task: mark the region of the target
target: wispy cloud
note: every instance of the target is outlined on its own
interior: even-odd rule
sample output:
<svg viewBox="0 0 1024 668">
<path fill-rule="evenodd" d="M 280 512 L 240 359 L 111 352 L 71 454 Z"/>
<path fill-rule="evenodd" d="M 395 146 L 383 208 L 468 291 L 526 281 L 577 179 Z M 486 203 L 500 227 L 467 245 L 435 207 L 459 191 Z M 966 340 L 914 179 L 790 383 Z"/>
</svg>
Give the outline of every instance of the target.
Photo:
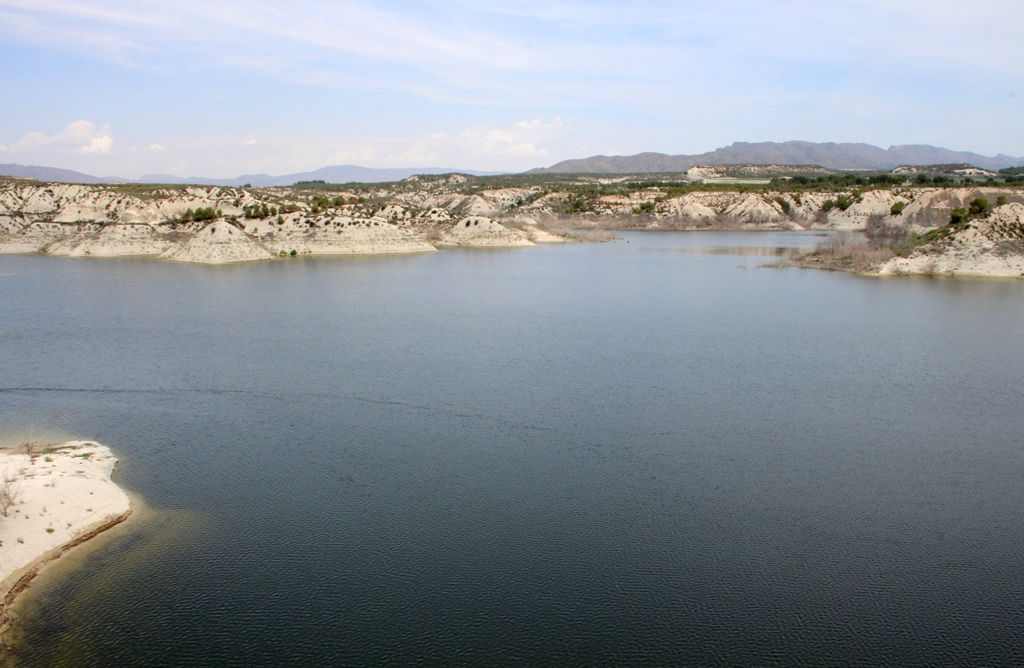
<svg viewBox="0 0 1024 668">
<path fill-rule="evenodd" d="M 976 0 L 970 4 L 919 0 L 848 0 L 838 3 L 815 0 L 673 0 L 375 0 L 296 0 L 286 4 L 263 0 L 0 0 L 0 39 L 22 53 L 58 53 L 81 64 L 101 63 L 111 87 L 129 96 L 140 79 L 174 83 L 173 93 L 153 84 L 151 95 L 203 100 L 166 127 L 125 140 L 142 147 L 173 136 L 175 149 L 189 134 L 231 137 L 231 149 L 252 159 L 276 151 L 283 170 L 289 165 L 283 136 L 304 147 L 310 110 L 334 104 L 343 120 L 319 125 L 333 155 L 352 155 L 352 160 L 389 159 L 443 160 L 458 155 L 484 161 L 549 161 L 588 151 L 633 150 L 699 151 L 731 141 L 791 138 L 940 143 L 1024 153 L 1024 141 L 1005 120 L 1024 112 L 1024 17 L 1019 0 Z M 515 126 L 516 118 L 570 118 L 575 132 L 551 131 L 549 139 Z M 118 155 L 116 147 L 100 135 L 76 146 L 81 155 Z M 221 88 L 243 79 L 252 97 L 247 108 L 234 103 Z M 96 91 L 88 109 L 104 109 Z M 130 73 L 119 83 L 115 71 Z M 391 134 L 381 134 L 387 117 Z"/>
</svg>

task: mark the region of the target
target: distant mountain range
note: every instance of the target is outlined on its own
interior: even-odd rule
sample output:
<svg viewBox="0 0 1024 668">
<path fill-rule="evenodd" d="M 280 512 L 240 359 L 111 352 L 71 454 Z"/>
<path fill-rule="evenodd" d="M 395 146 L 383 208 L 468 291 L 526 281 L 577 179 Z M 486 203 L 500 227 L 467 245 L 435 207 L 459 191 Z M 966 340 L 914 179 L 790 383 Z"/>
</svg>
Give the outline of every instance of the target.
<svg viewBox="0 0 1024 668">
<path fill-rule="evenodd" d="M 71 170 L 57 168 L 14 164 L 0 164 L 0 176 L 10 176 L 36 179 L 40 181 L 89 184 L 116 183 L 192 184 L 201 185 L 240 186 L 248 184 L 254 187 L 287 186 L 300 181 L 322 180 L 329 183 L 375 183 L 397 181 L 418 174 L 442 174 L 455 172 L 479 176 L 501 174 L 505 172 L 484 172 L 446 168 L 393 168 L 379 169 L 348 165 L 329 166 L 312 171 L 278 176 L 263 174 L 249 174 L 229 179 L 215 179 L 204 177 L 189 177 L 185 178 L 164 174 L 149 174 L 136 179 L 117 177 L 98 177 Z"/>
<path fill-rule="evenodd" d="M 888 149 L 861 143 L 816 143 L 799 141 L 750 143 L 736 142 L 729 146 L 699 155 L 670 155 L 650 152 L 629 156 L 595 156 L 588 158 L 562 161 L 550 167 L 532 170 L 528 173 L 635 173 L 684 172 L 695 165 L 755 164 L 816 165 L 836 170 L 865 169 L 889 170 L 902 165 L 924 165 L 965 163 L 992 170 L 1024 165 L 1024 158 L 1001 155 L 990 157 L 970 152 L 959 152 L 927 145 L 892 146 Z"/>
<path fill-rule="evenodd" d="M 969 164 L 986 169 L 994 170 L 1024 165 L 1024 157 L 1014 157 L 1001 154 L 993 157 L 924 145 L 893 146 L 887 149 L 863 143 L 820 143 L 789 141 L 750 143 L 740 142 L 699 155 L 670 155 L 650 152 L 629 156 L 600 156 L 562 161 L 550 167 L 530 170 L 526 173 L 577 173 L 581 174 L 683 172 L 696 165 L 815 165 L 836 170 L 863 169 L 889 170 L 905 165 Z M 165 174 L 149 174 L 136 179 L 116 177 L 98 177 L 66 169 L 0 163 L 0 175 L 32 178 L 42 181 L 91 184 L 106 183 L 152 183 L 266 187 L 292 185 L 299 181 L 322 180 L 329 183 L 375 183 L 397 181 L 418 174 L 460 173 L 481 176 L 502 174 L 507 172 L 485 172 L 447 168 L 369 168 L 353 165 L 329 166 L 312 171 L 276 176 L 265 174 L 247 174 L 229 179 L 215 179 L 197 176 L 184 178 Z"/>
</svg>

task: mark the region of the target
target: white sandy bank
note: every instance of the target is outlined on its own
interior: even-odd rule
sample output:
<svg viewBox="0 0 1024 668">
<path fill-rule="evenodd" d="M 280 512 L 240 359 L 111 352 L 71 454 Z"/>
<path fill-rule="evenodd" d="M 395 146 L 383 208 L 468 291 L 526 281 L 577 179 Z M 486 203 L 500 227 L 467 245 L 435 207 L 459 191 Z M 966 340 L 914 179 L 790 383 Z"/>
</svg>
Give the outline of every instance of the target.
<svg viewBox="0 0 1024 668">
<path fill-rule="evenodd" d="M 0 451 L 0 583 L 3 611 L 43 564 L 57 557 L 66 550 L 126 518 L 131 513 L 131 504 L 126 494 L 110 478 L 118 461 L 107 447 L 88 441 L 72 441 L 58 445 L 43 446 L 28 455 L 20 449 Z M 6 517 L 1 512 L 8 504 Z"/>
</svg>

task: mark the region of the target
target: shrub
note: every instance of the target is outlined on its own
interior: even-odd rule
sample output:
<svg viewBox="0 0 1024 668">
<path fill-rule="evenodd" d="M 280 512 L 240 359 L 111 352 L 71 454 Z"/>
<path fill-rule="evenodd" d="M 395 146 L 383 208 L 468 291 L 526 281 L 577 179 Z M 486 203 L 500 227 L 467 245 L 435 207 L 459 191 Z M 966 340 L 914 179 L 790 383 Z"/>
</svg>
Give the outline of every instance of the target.
<svg viewBox="0 0 1024 668">
<path fill-rule="evenodd" d="M 829 199 L 822 203 L 821 211 L 827 212 L 835 208 L 837 204 L 835 200 Z"/>
<path fill-rule="evenodd" d="M 785 214 L 789 214 L 791 209 L 791 205 L 787 199 L 781 196 L 775 196 L 774 201 L 778 203 Z"/>
<path fill-rule="evenodd" d="M 294 257 L 295 256 L 297 255 L 297 250 L 293 249 L 290 251 L 290 255 Z"/>
<path fill-rule="evenodd" d="M 902 201 L 897 201 L 891 207 L 890 211 L 893 216 L 901 215 L 904 210 L 906 206 L 906 202 Z"/>
<path fill-rule="evenodd" d="M 21 496 L 20 481 L 9 472 L 5 472 L 0 480 L 0 512 L 2 512 L 4 517 L 8 517 L 8 512 L 10 508 L 17 504 Z"/>
<path fill-rule="evenodd" d="M 258 218 L 260 219 L 265 218 L 271 215 L 271 209 L 265 204 L 255 204 L 250 206 L 245 207 L 243 211 L 243 216 L 246 218 Z"/>
<path fill-rule="evenodd" d="M 909 230 L 898 222 L 890 222 L 888 218 L 881 214 L 872 214 L 868 218 L 865 228 L 865 234 L 870 245 L 876 248 L 892 247 L 901 243 L 907 238 Z"/>
<path fill-rule="evenodd" d="M 190 208 L 181 216 L 181 222 L 200 221 L 211 220 L 220 217 L 222 211 L 209 207 L 201 207 L 194 210 Z"/>
<path fill-rule="evenodd" d="M 996 202 L 996 206 L 1002 206 L 1007 204 L 1007 197 L 1004 195 L 1000 195 L 999 197 L 998 195 Z"/>
<path fill-rule="evenodd" d="M 988 214 L 991 209 L 991 204 L 986 198 L 976 198 L 970 203 L 969 212 L 972 216 L 983 216 Z"/>
<path fill-rule="evenodd" d="M 959 225 L 965 222 L 968 216 L 968 211 L 964 208 L 956 208 L 951 211 L 950 221 L 952 225 Z"/>
<path fill-rule="evenodd" d="M 854 202 L 854 198 L 844 194 L 842 194 L 838 196 L 837 195 L 836 204 L 842 211 L 846 211 Z"/>
</svg>

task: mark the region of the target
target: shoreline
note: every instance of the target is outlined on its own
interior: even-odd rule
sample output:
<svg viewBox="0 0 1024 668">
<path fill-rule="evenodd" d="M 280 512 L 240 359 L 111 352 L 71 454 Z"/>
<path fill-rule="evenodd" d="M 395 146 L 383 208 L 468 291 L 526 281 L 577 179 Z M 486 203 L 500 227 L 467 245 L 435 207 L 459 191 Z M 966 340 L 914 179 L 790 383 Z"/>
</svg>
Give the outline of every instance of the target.
<svg viewBox="0 0 1024 668">
<path fill-rule="evenodd" d="M 44 567 L 54 562 L 66 553 L 127 520 L 135 508 L 127 495 L 111 478 L 119 461 L 108 448 L 93 441 L 69 441 L 53 445 L 30 444 L 0 452 L 0 637 L 11 630 L 12 608 L 20 595 L 29 588 Z M 14 650 L 3 641 L 0 652 Z"/>
</svg>

